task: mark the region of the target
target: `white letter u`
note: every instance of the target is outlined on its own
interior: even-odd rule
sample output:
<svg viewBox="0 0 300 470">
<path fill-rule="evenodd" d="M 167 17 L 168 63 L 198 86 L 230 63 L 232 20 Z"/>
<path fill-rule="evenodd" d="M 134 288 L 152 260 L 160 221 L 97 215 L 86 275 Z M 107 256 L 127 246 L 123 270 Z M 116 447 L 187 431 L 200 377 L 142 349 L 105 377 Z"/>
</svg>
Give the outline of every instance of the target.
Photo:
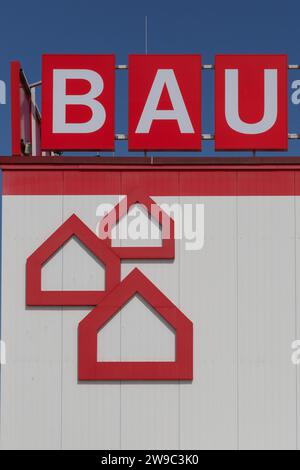
<svg viewBox="0 0 300 470">
<path fill-rule="evenodd" d="M 278 111 L 277 86 L 277 70 L 269 69 L 264 71 L 264 115 L 261 121 L 254 123 L 247 123 L 241 120 L 239 113 L 239 83 L 238 70 L 234 69 L 227 69 L 225 72 L 225 114 L 228 125 L 234 130 L 240 133 L 250 135 L 261 134 L 271 129 L 274 125 L 276 123 Z"/>
</svg>

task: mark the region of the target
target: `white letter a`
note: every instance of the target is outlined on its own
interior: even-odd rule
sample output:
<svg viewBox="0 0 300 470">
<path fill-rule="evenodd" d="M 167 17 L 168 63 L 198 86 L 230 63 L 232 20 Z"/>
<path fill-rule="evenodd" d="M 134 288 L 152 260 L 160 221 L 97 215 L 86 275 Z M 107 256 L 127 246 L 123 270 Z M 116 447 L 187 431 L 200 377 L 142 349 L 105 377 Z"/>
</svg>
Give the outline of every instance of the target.
<svg viewBox="0 0 300 470">
<path fill-rule="evenodd" d="M 136 131 L 137 134 L 148 134 L 150 131 L 153 120 L 175 120 L 177 121 L 182 134 L 190 134 L 195 132 L 188 113 L 173 69 L 159 69 L 155 78 L 146 103 L 138 125 Z M 163 90 L 166 85 L 173 108 L 172 110 L 157 110 Z"/>
</svg>

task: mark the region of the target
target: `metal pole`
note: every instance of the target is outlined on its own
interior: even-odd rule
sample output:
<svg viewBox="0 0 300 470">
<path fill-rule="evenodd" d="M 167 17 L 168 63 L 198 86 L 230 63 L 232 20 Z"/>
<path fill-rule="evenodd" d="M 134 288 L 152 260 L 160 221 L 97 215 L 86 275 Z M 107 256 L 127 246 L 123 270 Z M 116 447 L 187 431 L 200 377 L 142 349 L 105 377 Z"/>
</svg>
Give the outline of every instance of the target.
<svg viewBox="0 0 300 470">
<path fill-rule="evenodd" d="M 29 85 L 30 88 L 34 88 L 38 87 L 42 85 L 42 81 L 38 81 L 38 82 L 33 83 Z"/>
<path fill-rule="evenodd" d="M 145 53 L 148 54 L 148 18 L 149 17 L 145 16 Z"/>
</svg>

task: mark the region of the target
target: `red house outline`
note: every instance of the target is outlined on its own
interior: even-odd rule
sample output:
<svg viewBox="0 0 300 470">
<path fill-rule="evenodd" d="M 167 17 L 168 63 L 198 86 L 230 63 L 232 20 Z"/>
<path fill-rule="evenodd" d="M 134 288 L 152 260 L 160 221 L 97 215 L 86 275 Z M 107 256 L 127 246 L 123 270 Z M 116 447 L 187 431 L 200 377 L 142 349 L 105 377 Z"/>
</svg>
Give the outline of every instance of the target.
<svg viewBox="0 0 300 470">
<path fill-rule="evenodd" d="M 108 294 L 96 308 L 79 323 L 78 332 L 78 379 L 82 381 L 101 381 L 128 380 L 133 381 L 182 380 L 193 381 L 193 324 L 158 288 L 137 269 L 134 269 L 112 292 Z M 120 310 L 133 297 L 138 294 L 151 305 L 164 320 L 174 328 L 176 335 L 176 359 L 172 362 L 97 362 L 97 334 Z"/>
<path fill-rule="evenodd" d="M 117 255 L 104 241 L 100 239 L 74 214 L 61 225 L 27 260 L 26 267 L 26 301 L 28 306 L 82 306 L 97 305 L 106 294 L 119 284 L 120 280 L 120 259 Z M 105 267 L 105 291 L 42 291 L 42 266 L 67 242 L 74 236 L 79 239 L 85 246 Z"/>
<path fill-rule="evenodd" d="M 147 209 L 148 215 L 159 223 L 162 231 L 162 247 L 113 247 L 113 250 L 119 255 L 121 259 L 175 259 L 175 232 L 173 219 L 157 205 L 153 199 L 152 199 L 139 189 L 136 190 L 127 195 L 127 204 L 125 205 L 122 200 L 116 207 L 100 221 L 100 237 L 112 247 L 112 242 L 111 235 L 113 227 L 127 214 L 132 206 L 136 204 L 141 204 Z M 157 207 L 157 211 L 152 211 L 153 207 Z M 168 224 L 165 223 L 167 219 Z M 106 227 L 109 229 L 106 231 Z"/>
</svg>

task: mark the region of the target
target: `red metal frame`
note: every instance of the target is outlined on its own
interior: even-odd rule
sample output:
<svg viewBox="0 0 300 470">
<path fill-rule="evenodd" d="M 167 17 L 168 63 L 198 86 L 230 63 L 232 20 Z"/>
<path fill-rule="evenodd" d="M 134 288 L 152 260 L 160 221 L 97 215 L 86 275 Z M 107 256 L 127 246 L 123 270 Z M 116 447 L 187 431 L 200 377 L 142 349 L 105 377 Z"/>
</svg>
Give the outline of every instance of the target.
<svg viewBox="0 0 300 470">
<path fill-rule="evenodd" d="M 37 104 L 33 100 L 32 90 L 27 81 L 25 74 L 21 68 L 21 64 L 17 61 L 13 61 L 11 64 L 11 127 L 11 137 L 12 153 L 13 157 L 24 158 L 28 159 L 32 157 L 33 145 L 33 137 L 32 120 L 36 119 L 36 130 L 39 134 L 39 139 L 41 142 L 41 115 Z M 22 134 L 22 128 L 21 123 L 22 119 L 21 112 L 21 90 L 23 90 L 27 97 L 29 108 L 28 117 L 27 115 L 29 131 L 28 140 L 32 145 L 32 150 L 30 155 L 25 155 L 22 150 L 21 142 L 23 137 Z M 36 150 L 39 157 L 43 155 L 40 148 Z M 52 154 L 46 151 L 45 155 L 49 157 Z"/>
<path fill-rule="evenodd" d="M 120 258 L 101 240 L 74 214 L 70 218 L 59 227 L 27 260 L 26 271 L 26 301 L 28 306 L 89 306 L 97 305 L 102 298 L 120 282 Z M 77 237 L 96 257 L 100 262 L 104 264 L 106 271 L 105 277 L 106 281 L 105 291 L 42 291 L 42 267 L 66 242 L 70 240 L 73 236 Z"/>
<path fill-rule="evenodd" d="M 193 324 L 170 300 L 136 268 L 109 294 L 102 301 L 91 313 L 80 322 L 78 330 L 78 378 L 83 381 L 128 380 L 169 380 L 193 380 Z M 171 362 L 97 362 L 97 339 L 98 333 L 120 310 L 125 304 L 138 293 L 175 331 L 176 337 L 176 360 Z"/>
<path fill-rule="evenodd" d="M 10 79 L 11 97 L 11 125 L 12 133 L 11 137 L 12 141 L 12 155 L 17 156 L 21 156 L 21 145 L 20 147 L 21 137 L 20 124 L 21 120 L 20 109 L 20 64 L 17 60 L 11 63 L 11 75 Z"/>
<path fill-rule="evenodd" d="M 142 191 L 136 188 L 136 190 L 127 195 L 125 200 L 121 201 L 113 210 L 113 211 L 103 218 L 100 223 L 100 238 L 104 239 L 106 233 L 108 237 L 105 240 L 111 248 L 112 244 L 112 229 L 129 211 L 131 207 L 137 204 L 142 204 L 147 210 L 149 217 L 156 220 L 161 227 L 162 237 L 162 247 L 113 247 L 114 251 L 119 255 L 121 259 L 175 259 L 174 221 L 149 197 Z M 107 226 L 109 230 L 105 230 Z"/>
<path fill-rule="evenodd" d="M 261 157 L 263 156 L 247 157 L 232 156 L 224 157 L 208 157 L 204 156 L 194 157 L 176 157 L 172 156 L 156 157 L 144 157 L 138 156 L 134 157 L 122 156 L 111 157 L 71 156 L 35 157 L 26 157 L 17 158 L 13 156 L 0 156 L 0 168 L 3 169 L 22 167 L 29 169 L 33 166 L 39 169 L 48 168 L 66 170 L 73 170 L 77 169 L 84 170 L 96 169 L 102 172 L 104 169 L 115 170 L 137 169 L 152 170 L 162 169 L 164 167 L 173 170 L 175 166 L 182 170 L 193 169 L 209 169 L 213 170 L 221 168 L 225 169 L 234 167 L 240 169 L 245 167 L 258 168 L 264 167 L 274 169 L 289 166 L 296 169 L 300 164 L 300 156 L 291 156 Z"/>
</svg>

